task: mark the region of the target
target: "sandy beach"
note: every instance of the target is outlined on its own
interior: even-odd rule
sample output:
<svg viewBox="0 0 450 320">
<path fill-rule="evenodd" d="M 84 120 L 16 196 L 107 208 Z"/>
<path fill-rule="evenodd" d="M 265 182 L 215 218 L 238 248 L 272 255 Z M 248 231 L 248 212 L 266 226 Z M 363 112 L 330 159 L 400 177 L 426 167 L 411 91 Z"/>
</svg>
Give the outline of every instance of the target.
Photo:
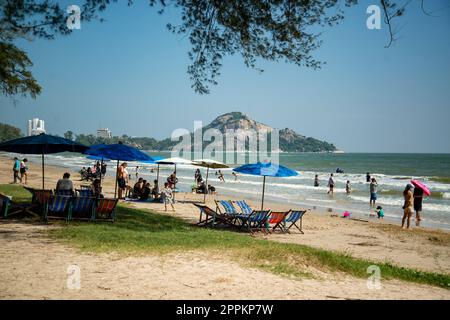
<svg viewBox="0 0 450 320">
<path fill-rule="evenodd" d="M 266 299 L 450 299 L 450 290 L 396 281 L 382 281 L 382 290 L 368 290 L 365 279 L 358 279 L 338 273 L 321 273 L 313 271 L 318 276 L 313 279 L 296 280 L 257 270 L 249 270 L 241 265 L 213 252 L 180 252 L 163 255 L 135 256 L 122 256 L 114 253 L 106 254 L 97 254 L 82 252 L 75 248 L 48 238 L 45 233 L 46 229 L 58 227 L 51 224 L 28 224 L 17 221 L 0 222 L 0 241 L 1 251 L 0 267 L 3 271 L 0 276 L 0 299 L 24 298 L 29 299 L 78 299 Z M 333 213 L 314 211 L 306 213 L 303 221 L 304 235 L 297 232 L 289 234 L 254 235 L 260 238 L 287 243 L 293 243 L 347 253 L 352 256 L 427 271 L 450 273 L 450 232 L 423 228 L 414 228 L 410 230 L 401 230 L 399 226 L 376 220 L 350 220 L 337 217 Z M 198 210 L 189 202 L 201 200 L 201 196 L 181 192 L 177 195 L 176 212 L 165 212 L 195 223 L 198 219 Z M 66 288 L 67 270 L 68 265 L 77 265 L 81 267 L 82 283 L 80 290 L 70 290 Z M 46 166 L 46 188 L 54 188 L 57 180 L 64 172 L 64 168 Z M 11 160 L 0 156 L 0 170 L 5 173 L 0 177 L 0 185 L 12 182 Z M 29 186 L 41 187 L 41 164 L 30 163 Z M 130 206 L 164 213 L 163 204 L 140 203 L 130 202 Z M 113 178 L 107 178 L 103 186 L 108 196 L 114 193 Z M 267 203 L 267 207 L 273 210 L 283 210 L 292 209 L 279 204 Z M 71 172 L 76 188 L 81 184 L 78 173 Z M 213 208 L 214 197 L 210 196 L 206 202 Z M 227 270 L 227 273 L 216 273 L 209 270 Z M 216 199 L 221 199 L 220 189 Z"/>
</svg>

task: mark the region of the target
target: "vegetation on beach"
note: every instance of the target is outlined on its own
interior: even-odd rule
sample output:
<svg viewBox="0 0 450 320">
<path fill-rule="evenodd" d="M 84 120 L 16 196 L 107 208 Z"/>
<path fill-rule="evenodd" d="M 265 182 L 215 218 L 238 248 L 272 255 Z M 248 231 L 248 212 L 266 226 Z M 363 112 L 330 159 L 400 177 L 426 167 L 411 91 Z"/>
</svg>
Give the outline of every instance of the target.
<svg viewBox="0 0 450 320">
<path fill-rule="evenodd" d="M 250 237 L 248 235 L 230 231 L 199 228 L 186 222 L 182 219 L 149 211 L 131 208 L 125 205 L 119 205 L 117 212 L 117 223 L 55 222 L 60 227 L 49 230 L 49 236 L 89 252 L 115 252 L 125 255 L 150 254 L 165 254 L 173 252 L 199 251 L 212 253 L 231 258 L 244 266 L 255 268 L 276 274 L 297 279 L 308 277 L 314 277 L 313 269 L 325 272 L 338 272 L 361 278 L 368 278 L 367 268 L 372 265 L 380 267 L 382 279 L 394 279 L 431 285 L 450 289 L 450 275 L 430 272 L 424 272 L 396 266 L 388 263 L 379 263 L 363 259 L 355 258 L 345 254 L 311 247 L 303 245 L 282 243 Z M 0 192 L 12 195 L 16 201 L 29 199 L 29 195 L 16 185 L 0 185 Z"/>
<path fill-rule="evenodd" d="M 364 278 L 368 277 L 367 267 L 374 264 L 379 266 L 383 279 L 396 279 L 433 285 L 448 288 L 450 283 L 450 276 L 445 274 L 421 272 L 384 263 L 377 263 L 363 259 L 354 258 L 344 254 L 302 245 L 281 243 L 249 237 L 248 235 L 235 232 L 199 228 L 188 223 L 181 219 L 144 210 L 134 209 L 121 204 L 117 211 L 118 220 L 115 224 L 105 223 L 88 223 L 82 222 L 58 223 L 61 227 L 49 231 L 51 236 L 76 246 L 83 250 L 94 252 L 116 252 L 126 255 L 130 255 L 146 253 L 153 254 L 163 254 L 171 252 L 201 250 L 226 255 L 248 267 L 252 267 L 289 277 L 300 278 L 312 276 L 310 268 L 328 272 L 341 272 L 354 276 Z M 31 196 L 18 185 L 0 185 L 0 192 L 12 195 L 15 201 L 29 201 Z"/>
<path fill-rule="evenodd" d="M 14 126 L 2 123 L 0 123 L 0 143 L 6 141 L 22 137 L 23 135 L 20 129 Z"/>
</svg>

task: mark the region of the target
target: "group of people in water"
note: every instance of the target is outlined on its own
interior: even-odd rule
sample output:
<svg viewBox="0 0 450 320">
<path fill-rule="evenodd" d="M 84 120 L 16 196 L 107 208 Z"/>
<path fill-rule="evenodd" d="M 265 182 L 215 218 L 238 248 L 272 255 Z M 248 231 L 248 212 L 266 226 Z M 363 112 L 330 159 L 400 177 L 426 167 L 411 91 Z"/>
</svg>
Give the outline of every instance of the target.
<svg viewBox="0 0 450 320">
<path fill-rule="evenodd" d="M 416 213 L 416 225 L 419 226 L 422 219 L 421 215 L 422 213 L 422 206 L 424 191 L 419 187 L 415 187 L 411 184 L 408 184 L 403 192 L 404 204 L 402 208 L 404 212 L 402 220 L 402 228 L 404 228 L 406 222 L 406 228 L 410 228 L 410 221 L 413 214 Z M 380 206 L 376 206 L 376 202 L 378 198 L 378 181 L 368 173 L 366 175 L 366 181 L 369 185 L 369 190 L 370 194 L 369 203 L 371 208 L 375 208 L 378 218 L 384 218 L 384 209 Z M 334 195 L 334 190 L 336 185 L 333 172 L 331 173 L 327 183 L 328 189 L 327 194 Z M 346 194 L 350 195 L 352 191 L 351 187 L 351 183 L 348 179 L 345 186 Z M 320 185 L 319 175 L 315 174 L 314 187 L 319 187 Z M 343 173 L 344 171 L 338 168 L 336 172 L 339 173 Z"/>
<path fill-rule="evenodd" d="M 100 163 L 98 160 L 95 165 L 91 168 L 92 167 L 84 167 L 80 170 L 81 180 L 93 181 L 94 180 L 99 178 L 103 178 L 106 174 L 107 170 L 107 164 L 105 163 Z"/>
</svg>

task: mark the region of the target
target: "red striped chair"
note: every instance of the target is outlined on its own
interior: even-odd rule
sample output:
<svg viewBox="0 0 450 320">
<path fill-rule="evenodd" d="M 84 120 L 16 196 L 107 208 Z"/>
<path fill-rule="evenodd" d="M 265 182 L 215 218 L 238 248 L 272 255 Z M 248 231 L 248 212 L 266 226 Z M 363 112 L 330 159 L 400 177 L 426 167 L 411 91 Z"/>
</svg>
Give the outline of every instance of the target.
<svg viewBox="0 0 450 320">
<path fill-rule="evenodd" d="M 118 199 L 99 198 L 95 207 L 93 218 L 94 222 L 96 220 L 106 220 L 114 222 L 115 220 L 115 211 L 118 201 Z"/>
<path fill-rule="evenodd" d="M 290 210 L 286 212 L 272 212 L 267 221 L 266 228 L 269 232 L 274 232 L 278 229 L 280 229 L 282 233 L 283 232 L 287 232 L 287 231 L 285 227 L 285 220 L 287 216 L 291 213 L 291 210 Z"/>
</svg>

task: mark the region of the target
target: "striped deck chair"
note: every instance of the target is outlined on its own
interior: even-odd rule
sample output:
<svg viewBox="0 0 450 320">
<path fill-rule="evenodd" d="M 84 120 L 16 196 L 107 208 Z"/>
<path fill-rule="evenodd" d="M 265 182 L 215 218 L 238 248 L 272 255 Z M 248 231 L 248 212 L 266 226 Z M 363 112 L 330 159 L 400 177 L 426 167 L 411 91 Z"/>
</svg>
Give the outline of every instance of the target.
<svg viewBox="0 0 450 320">
<path fill-rule="evenodd" d="M 222 200 L 216 201 L 218 200 L 214 200 L 216 204 L 216 208 L 218 212 L 225 214 L 234 215 L 239 214 L 239 213 L 234 206 L 231 201 Z M 220 204 L 223 208 L 224 210 L 222 211 L 219 205 Z"/>
<path fill-rule="evenodd" d="M 58 219 L 64 219 L 69 220 L 69 208 L 70 202 L 72 198 L 68 196 L 60 195 L 55 195 L 50 198 L 46 205 L 44 213 L 44 221 L 48 221 L 49 218 Z"/>
<path fill-rule="evenodd" d="M 266 223 L 271 211 L 267 210 L 268 211 L 254 211 L 250 214 L 249 215 L 243 214 L 237 215 L 237 219 L 241 221 L 240 229 L 245 229 L 251 232 L 261 230 L 265 230 Z"/>
<path fill-rule="evenodd" d="M 304 233 L 302 230 L 302 220 L 303 216 L 306 212 L 306 210 L 301 210 L 303 211 L 291 211 L 289 215 L 285 218 L 284 223 L 284 227 L 285 231 L 289 233 L 291 231 L 289 231 L 292 226 L 295 226 L 303 235 Z M 286 225 L 289 224 L 289 226 Z"/>
<path fill-rule="evenodd" d="M 55 188 L 54 194 L 57 195 L 67 196 L 71 196 L 73 195 L 73 191 L 71 190 L 56 190 Z"/>
<path fill-rule="evenodd" d="M 51 190 L 46 190 L 36 189 L 27 187 L 23 187 L 32 194 L 32 203 L 24 209 L 24 213 L 25 212 L 34 216 L 43 216 L 43 214 L 50 199 L 53 195 L 53 191 Z"/>
<path fill-rule="evenodd" d="M 234 218 L 228 215 L 215 211 L 207 206 L 195 203 L 192 204 L 197 207 L 200 211 L 199 221 L 197 224 L 198 226 L 213 227 L 223 225 L 221 226 L 233 227 L 235 226 L 233 222 Z M 203 215 L 206 217 L 203 219 Z"/>
<path fill-rule="evenodd" d="M 111 220 L 113 223 L 115 220 L 115 211 L 118 201 L 118 199 L 99 198 L 101 199 L 97 199 L 97 200 L 94 211 L 93 220 Z"/>
<path fill-rule="evenodd" d="M 236 201 L 235 203 L 240 207 L 242 212 L 241 214 L 244 215 L 250 215 L 253 211 L 253 209 L 244 201 L 246 200 L 241 200 L 243 201 Z"/>
<path fill-rule="evenodd" d="M 93 197 L 93 194 L 92 189 L 88 188 L 90 189 L 75 189 L 75 191 L 79 198 L 80 197 Z"/>
<path fill-rule="evenodd" d="M 0 216 L 4 218 L 6 218 L 8 214 L 8 211 L 10 206 L 10 202 L 11 202 L 10 198 L 2 194 L 0 194 Z"/>
<path fill-rule="evenodd" d="M 267 220 L 266 227 L 267 230 L 269 231 L 271 227 L 271 232 L 273 232 L 279 229 L 283 232 L 286 232 L 285 225 L 285 220 L 287 216 L 292 212 L 290 211 L 286 211 L 288 212 L 272 212 Z"/>
<path fill-rule="evenodd" d="M 95 204 L 97 199 L 93 197 L 85 197 L 79 196 L 81 197 L 72 197 L 72 201 L 69 210 L 69 220 L 77 219 L 94 220 L 94 210 Z"/>
</svg>

